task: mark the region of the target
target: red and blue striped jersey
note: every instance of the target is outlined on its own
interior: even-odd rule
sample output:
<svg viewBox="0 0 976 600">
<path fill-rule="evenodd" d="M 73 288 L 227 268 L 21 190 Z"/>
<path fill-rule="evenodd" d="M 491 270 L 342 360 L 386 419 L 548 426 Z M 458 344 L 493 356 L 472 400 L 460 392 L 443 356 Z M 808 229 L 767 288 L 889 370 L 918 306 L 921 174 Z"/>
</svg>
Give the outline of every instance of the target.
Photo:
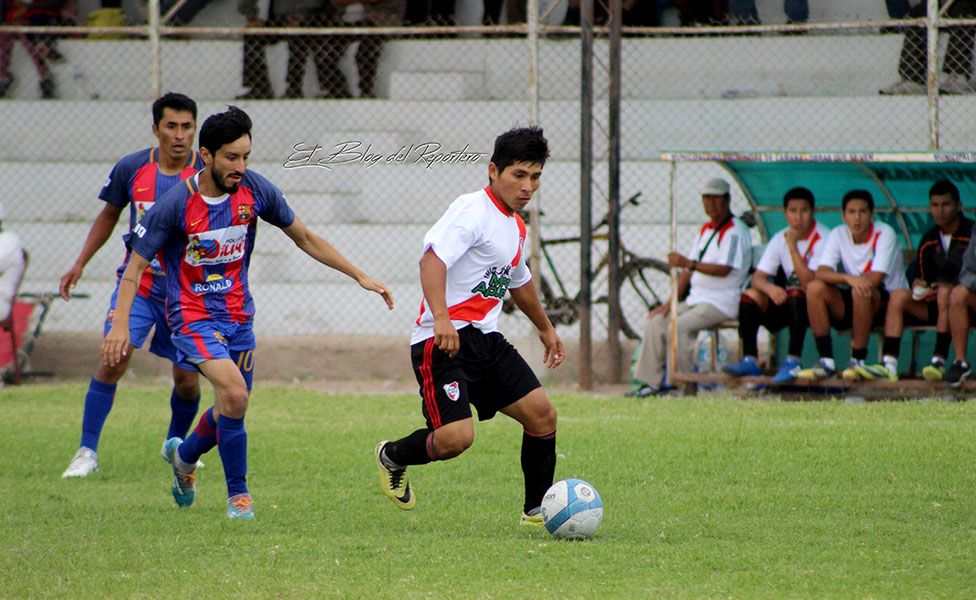
<svg viewBox="0 0 976 600">
<path fill-rule="evenodd" d="M 182 180 L 186 179 L 206 165 L 197 152 L 193 152 L 189 158 L 186 167 L 177 175 L 166 175 L 160 172 L 158 166 L 159 148 L 148 148 L 123 157 L 113 168 L 99 195 L 101 200 L 123 209 L 129 207 L 129 223 L 128 230 L 123 236 L 126 248 L 124 259 L 117 270 L 117 279 L 121 277 L 128 263 L 131 251 L 129 245 L 133 229 L 148 209 L 160 198 Z M 142 276 L 138 290 L 139 295 L 161 302 L 165 301 L 165 270 L 159 258 L 154 256 L 150 266 Z"/>
<path fill-rule="evenodd" d="M 166 274 L 166 299 L 169 325 L 174 332 L 198 320 L 212 320 L 222 322 L 249 323 L 253 319 L 254 305 L 248 282 L 248 269 L 256 234 L 257 217 L 280 228 L 288 227 L 294 222 L 295 216 L 280 190 L 263 176 L 247 170 L 237 191 L 217 199 L 203 197 L 198 188 L 198 176 L 191 177 L 162 197 L 144 216 L 134 230 L 130 247 L 148 261 L 162 252 Z"/>
</svg>

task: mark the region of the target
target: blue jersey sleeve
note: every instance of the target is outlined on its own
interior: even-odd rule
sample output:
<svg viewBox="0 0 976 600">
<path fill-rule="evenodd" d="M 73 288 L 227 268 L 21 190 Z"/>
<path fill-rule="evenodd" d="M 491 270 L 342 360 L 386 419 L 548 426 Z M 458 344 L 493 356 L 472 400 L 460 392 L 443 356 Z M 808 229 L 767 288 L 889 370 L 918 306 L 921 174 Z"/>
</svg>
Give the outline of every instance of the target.
<svg viewBox="0 0 976 600">
<path fill-rule="evenodd" d="M 116 163 L 99 194 L 100 199 L 119 208 L 124 208 L 131 202 L 131 184 L 136 171 L 145 163 L 148 157 L 148 149 L 126 156 Z"/>
<path fill-rule="evenodd" d="M 181 231 L 180 220 L 185 202 L 186 194 L 184 186 L 176 186 L 168 192 L 158 201 L 153 204 L 133 230 L 130 241 L 131 249 L 147 260 L 151 261 L 168 240 L 177 235 Z"/>
<path fill-rule="evenodd" d="M 286 228 L 293 224 L 295 219 L 294 211 L 289 207 L 281 190 L 265 178 L 256 173 L 248 172 L 248 185 L 253 189 L 255 197 L 255 210 L 258 216 L 267 222 L 280 228 Z"/>
</svg>

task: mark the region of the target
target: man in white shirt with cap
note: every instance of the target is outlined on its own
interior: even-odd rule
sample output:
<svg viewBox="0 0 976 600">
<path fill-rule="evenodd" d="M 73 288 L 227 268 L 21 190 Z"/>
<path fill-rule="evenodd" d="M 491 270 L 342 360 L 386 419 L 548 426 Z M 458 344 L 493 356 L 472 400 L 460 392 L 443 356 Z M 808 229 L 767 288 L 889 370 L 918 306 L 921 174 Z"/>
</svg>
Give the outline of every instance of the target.
<svg viewBox="0 0 976 600">
<path fill-rule="evenodd" d="M 17 289 L 26 265 L 24 251 L 20 239 L 15 233 L 5 230 L 3 225 L 6 215 L 4 206 L 0 202 L 0 323 L 8 318 L 11 312 Z"/>
<path fill-rule="evenodd" d="M 703 207 L 709 219 L 701 228 L 691 252 L 688 256 L 672 251 L 668 256 L 669 267 L 684 269 L 678 277 L 677 336 L 678 354 L 676 372 L 691 372 L 693 347 L 699 331 L 712 327 L 737 315 L 739 299 L 751 265 L 751 240 L 748 226 L 730 212 L 730 187 L 727 181 L 717 178 L 706 181 L 701 191 Z M 631 397 L 646 397 L 667 390 L 667 384 L 662 380 L 668 352 L 670 302 L 652 309 L 644 329 L 635 378 L 642 383 L 641 387 L 627 394 Z"/>
</svg>

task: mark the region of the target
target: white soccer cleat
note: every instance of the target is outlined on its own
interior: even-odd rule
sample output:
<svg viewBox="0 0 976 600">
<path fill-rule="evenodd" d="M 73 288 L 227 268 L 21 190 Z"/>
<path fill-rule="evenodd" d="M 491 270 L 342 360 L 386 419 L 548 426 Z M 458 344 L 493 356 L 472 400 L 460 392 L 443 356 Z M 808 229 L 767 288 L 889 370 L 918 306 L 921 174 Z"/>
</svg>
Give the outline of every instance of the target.
<svg viewBox="0 0 976 600">
<path fill-rule="evenodd" d="M 65 472 L 63 473 L 62 478 L 85 477 L 93 473 L 97 473 L 99 469 L 97 462 L 97 453 L 89 448 L 82 446 L 73 458 Z"/>
</svg>

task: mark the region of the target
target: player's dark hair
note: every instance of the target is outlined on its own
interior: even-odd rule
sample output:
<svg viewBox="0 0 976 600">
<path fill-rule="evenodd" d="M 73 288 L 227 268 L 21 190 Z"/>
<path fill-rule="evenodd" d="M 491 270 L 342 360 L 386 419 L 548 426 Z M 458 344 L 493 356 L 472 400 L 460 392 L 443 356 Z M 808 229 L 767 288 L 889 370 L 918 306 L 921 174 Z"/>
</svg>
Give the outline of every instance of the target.
<svg viewBox="0 0 976 600">
<path fill-rule="evenodd" d="M 163 117 L 164 109 L 168 108 L 175 111 L 182 112 L 190 112 L 195 122 L 197 118 L 197 106 L 194 100 L 183 94 L 170 92 L 153 101 L 152 112 L 154 125 L 158 126 Z"/>
<path fill-rule="evenodd" d="M 947 179 L 940 179 L 933 184 L 929 191 L 929 197 L 949 194 L 957 204 L 961 203 L 960 193 L 956 185 Z"/>
<path fill-rule="evenodd" d="M 496 138 L 493 153 L 490 160 L 501 172 L 507 167 L 519 162 L 526 162 L 543 166 L 549 157 L 548 142 L 544 136 L 542 127 L 534 126 L 512 129 L 503 133 Z"/>
<path fill-rule="evenodd" d="M 873 212 L 875 207 L 874 201 L 873 197 L 869 191 L 862 189 L 854 189 L 845 194 L 842 200 L 842 211 L 846 210 L 846 207 L 850 201 L 858 199 L 859 200 L 864 200 L 868 205 L 869 211 Z"/>
<path fill-rule="evenodd" d="M 243 110 L 235 106 L 229 106 L 227 111 L 211 115 L 204 121 L 199 134 L 200 147 L 208 150 L 214 156 L 222 146 L 233 142 L 245 135 L 251 137 L 252 120 Z"/>
<path fill-rule="evenodd" d="M 783 204 L 784 210 L 788 205 L 790 200 L 802 200 L 807 202 L 811 210 L 815 210 L 815 198 L 812 191 L 805 187 L 798 186 L 793 188 L 792 188 L 785 193 L 783 199 Z"/>
</svg>

